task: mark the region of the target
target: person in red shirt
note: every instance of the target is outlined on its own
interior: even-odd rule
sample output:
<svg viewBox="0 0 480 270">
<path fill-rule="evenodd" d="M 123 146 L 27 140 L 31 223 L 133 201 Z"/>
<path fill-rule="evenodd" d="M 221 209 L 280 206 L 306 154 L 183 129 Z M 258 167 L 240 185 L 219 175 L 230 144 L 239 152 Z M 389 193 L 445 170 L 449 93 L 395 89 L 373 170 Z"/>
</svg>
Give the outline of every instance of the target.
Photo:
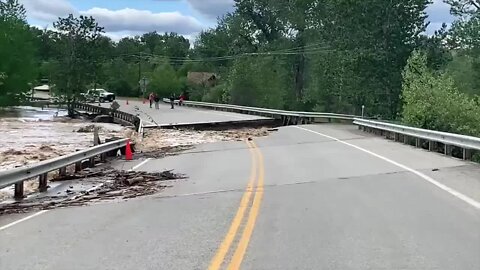
<svg viewBox="0 0 480 270">
<path fill-rule="evenodd" d="M 179 98 L 179 106 L 183 106 L 184 104 L 185 97 L 184 94 L 181 94 Z"/>
</svg>

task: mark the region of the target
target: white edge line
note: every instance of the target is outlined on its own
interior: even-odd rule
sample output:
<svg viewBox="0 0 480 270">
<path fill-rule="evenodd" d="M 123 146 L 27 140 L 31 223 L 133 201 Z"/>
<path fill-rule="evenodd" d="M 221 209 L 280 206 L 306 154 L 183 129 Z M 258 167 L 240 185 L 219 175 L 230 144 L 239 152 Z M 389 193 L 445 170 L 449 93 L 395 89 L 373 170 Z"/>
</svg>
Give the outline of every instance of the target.
<svg viewBox="0 0 480 270">
<path fill-rule="evenodd" d="M 2 231 L 8 228 L 35 217 L 43 214 L 49 211 L 50 210 L 42 210 L 36 213 L 18 220 L 8 224 L 1 227 L 0 226 L 0 231 Z"/>
<path fill-rule="evenodd" d="M 41 215 L 49 211 L 50 210 L 42 210 L 38 212 L 8 224 L 1 227 L 0 226 L 0 231 L 2 231 L 13 226 L 28 220 Z M 135 166 L 131 169 L 128 171 L 132 171 L 137 169 L 149 162 L 151 159 L 150 157 L 139 164 Z M 92 188 L 92 190 L 94 189 L 96 188 Z"/>
<path fill-rule="evenodd" d="M 463 194 L 458 191 L 447 186 L 420 172 L 397 162 L 375 153 L 358 146 L 352 144 L 330 136 L 311 130 L 302 127 L 294 126 L 296 128 L 316 134 L 333 140 L 346 145 L 352 147 L 369 154 L 385 161 L 403 169 L 412 173 L 422 178 L 428 182 L 447 192 L 461 200 L 465 202 L 478 209 L 480 209 L 480 202 L 477 201 Z"/>
<path fill-rule="evenodd" d="M 130 169 L 129 171 L 133 171 L 143 166 L 147 163 L 153 159 L 149 158 L 145 160 L 139 164 Z"/>
</svg>

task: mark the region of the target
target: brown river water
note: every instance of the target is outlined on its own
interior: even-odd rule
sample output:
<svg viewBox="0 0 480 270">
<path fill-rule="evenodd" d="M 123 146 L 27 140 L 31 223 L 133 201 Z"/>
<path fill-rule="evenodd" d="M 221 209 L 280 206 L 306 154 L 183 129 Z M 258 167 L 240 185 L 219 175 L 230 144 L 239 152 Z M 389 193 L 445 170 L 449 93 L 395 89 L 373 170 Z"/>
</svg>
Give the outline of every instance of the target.
<svg viewBox="0 0 480 270">
<path fill-rule="evenodd" d="M 86 148 L 93 145 L 93 130 L 88 128 L 94 124 L 82 119 L 71 119 L 65 116 L 67 112 L 53 108 L 47 108 L 43 109 L 34 107 L 12 107 L 0 110 L 0 171 L 20 166 L 37 162 L 69 153 L 73 151 Z M 103 139 L 114 136 L 123 136 L 124 128 L 115 124 L 95 123 L 95 125 L 100 127 L 100 137 Z M 82 128 L 87 130 L 83 132 L 77 132 Z"/>
</svg>

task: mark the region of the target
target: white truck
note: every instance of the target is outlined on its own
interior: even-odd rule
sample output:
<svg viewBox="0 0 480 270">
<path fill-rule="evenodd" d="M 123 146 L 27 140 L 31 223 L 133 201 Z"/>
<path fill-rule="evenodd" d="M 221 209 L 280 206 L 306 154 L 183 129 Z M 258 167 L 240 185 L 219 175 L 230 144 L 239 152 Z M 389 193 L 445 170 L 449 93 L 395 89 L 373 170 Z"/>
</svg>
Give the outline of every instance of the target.
<svg viewBox="0 0 480 270">
<path fill-rule="evenodd" d="M 106 102 L 111 102 L 115 100 L 116 98 L 115 94 L 107 91 L 108 90 L 102 89 L 91 89 L 87 91 L 88 92 L 82 94 L 82 95 L 85 99 L 87 102 L 98 102 L 102 103 L 108 101 Z"/>
</svg>

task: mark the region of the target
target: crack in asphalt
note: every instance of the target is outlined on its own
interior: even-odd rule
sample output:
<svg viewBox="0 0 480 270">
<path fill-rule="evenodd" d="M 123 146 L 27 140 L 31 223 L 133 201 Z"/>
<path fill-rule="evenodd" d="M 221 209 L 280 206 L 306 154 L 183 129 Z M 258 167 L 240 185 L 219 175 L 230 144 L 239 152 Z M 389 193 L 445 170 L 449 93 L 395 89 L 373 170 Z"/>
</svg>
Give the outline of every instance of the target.
<svg viewBox="0 0 480 270">
<path fill-rule="evenodd" d="M 346 177 L 330 178 L 318 180 L 300 181 L 295 182 L 291 183 L 273 184 L 265 184 L 263 187 L 264 190 L 273 188 L 291 186 L 313 184 L 318 184 L 322 182 L 336 180 L 352 180 L 358 178 L 362 178 L 372 176 L 382 176 L 399 174 L 404 173 L 409 173 L 409 171 L 403 170 L 398 171 L 390 172 L 385 173 L 371 174 L 356 176 Z M 229 193 L 237 193 L 254 192 L 256 190 L 248 191 L 244 188 L 239 188 L 235 189 L 228 189 L 208 191 L 195 193 L 178 194 L 166 195 L 154 195 L 150 198 L 157 199 L 168 199 L 186 197 L 194 197 L 199 196 L 220 194 Z"/>
<path fill-rule="evenodd" d="M 333 140 L 324 140 L 326 141 L 307 142 L 289 143 L 285 144 L 269 145 L 263 146 L 259 145 L 258 148 L 261 149 L 284 147 L 300 145 L 311 145 L 328 143 L 333 142 L 337 142 Z M 234 147 L 222 149 L 206 150 L 191 151 L 185 152 L 180 152 L 180 153 L 175 156 L 178 156 L 188 154 L 192 154 L 211 153 L 229 151 L 248 150 L 248 148 L 243 146 L 241 147 Z M 353 141 L 367 139 L 369 138 L 350 138 L 348 139 L 343 140 L 346 141 Z M 242 142 L 240 141 L 219 141 L 215 143 L 226 142 Z M 200 146 L 198 145 L 190 145 L 194 147 Z"/>
</svg>

